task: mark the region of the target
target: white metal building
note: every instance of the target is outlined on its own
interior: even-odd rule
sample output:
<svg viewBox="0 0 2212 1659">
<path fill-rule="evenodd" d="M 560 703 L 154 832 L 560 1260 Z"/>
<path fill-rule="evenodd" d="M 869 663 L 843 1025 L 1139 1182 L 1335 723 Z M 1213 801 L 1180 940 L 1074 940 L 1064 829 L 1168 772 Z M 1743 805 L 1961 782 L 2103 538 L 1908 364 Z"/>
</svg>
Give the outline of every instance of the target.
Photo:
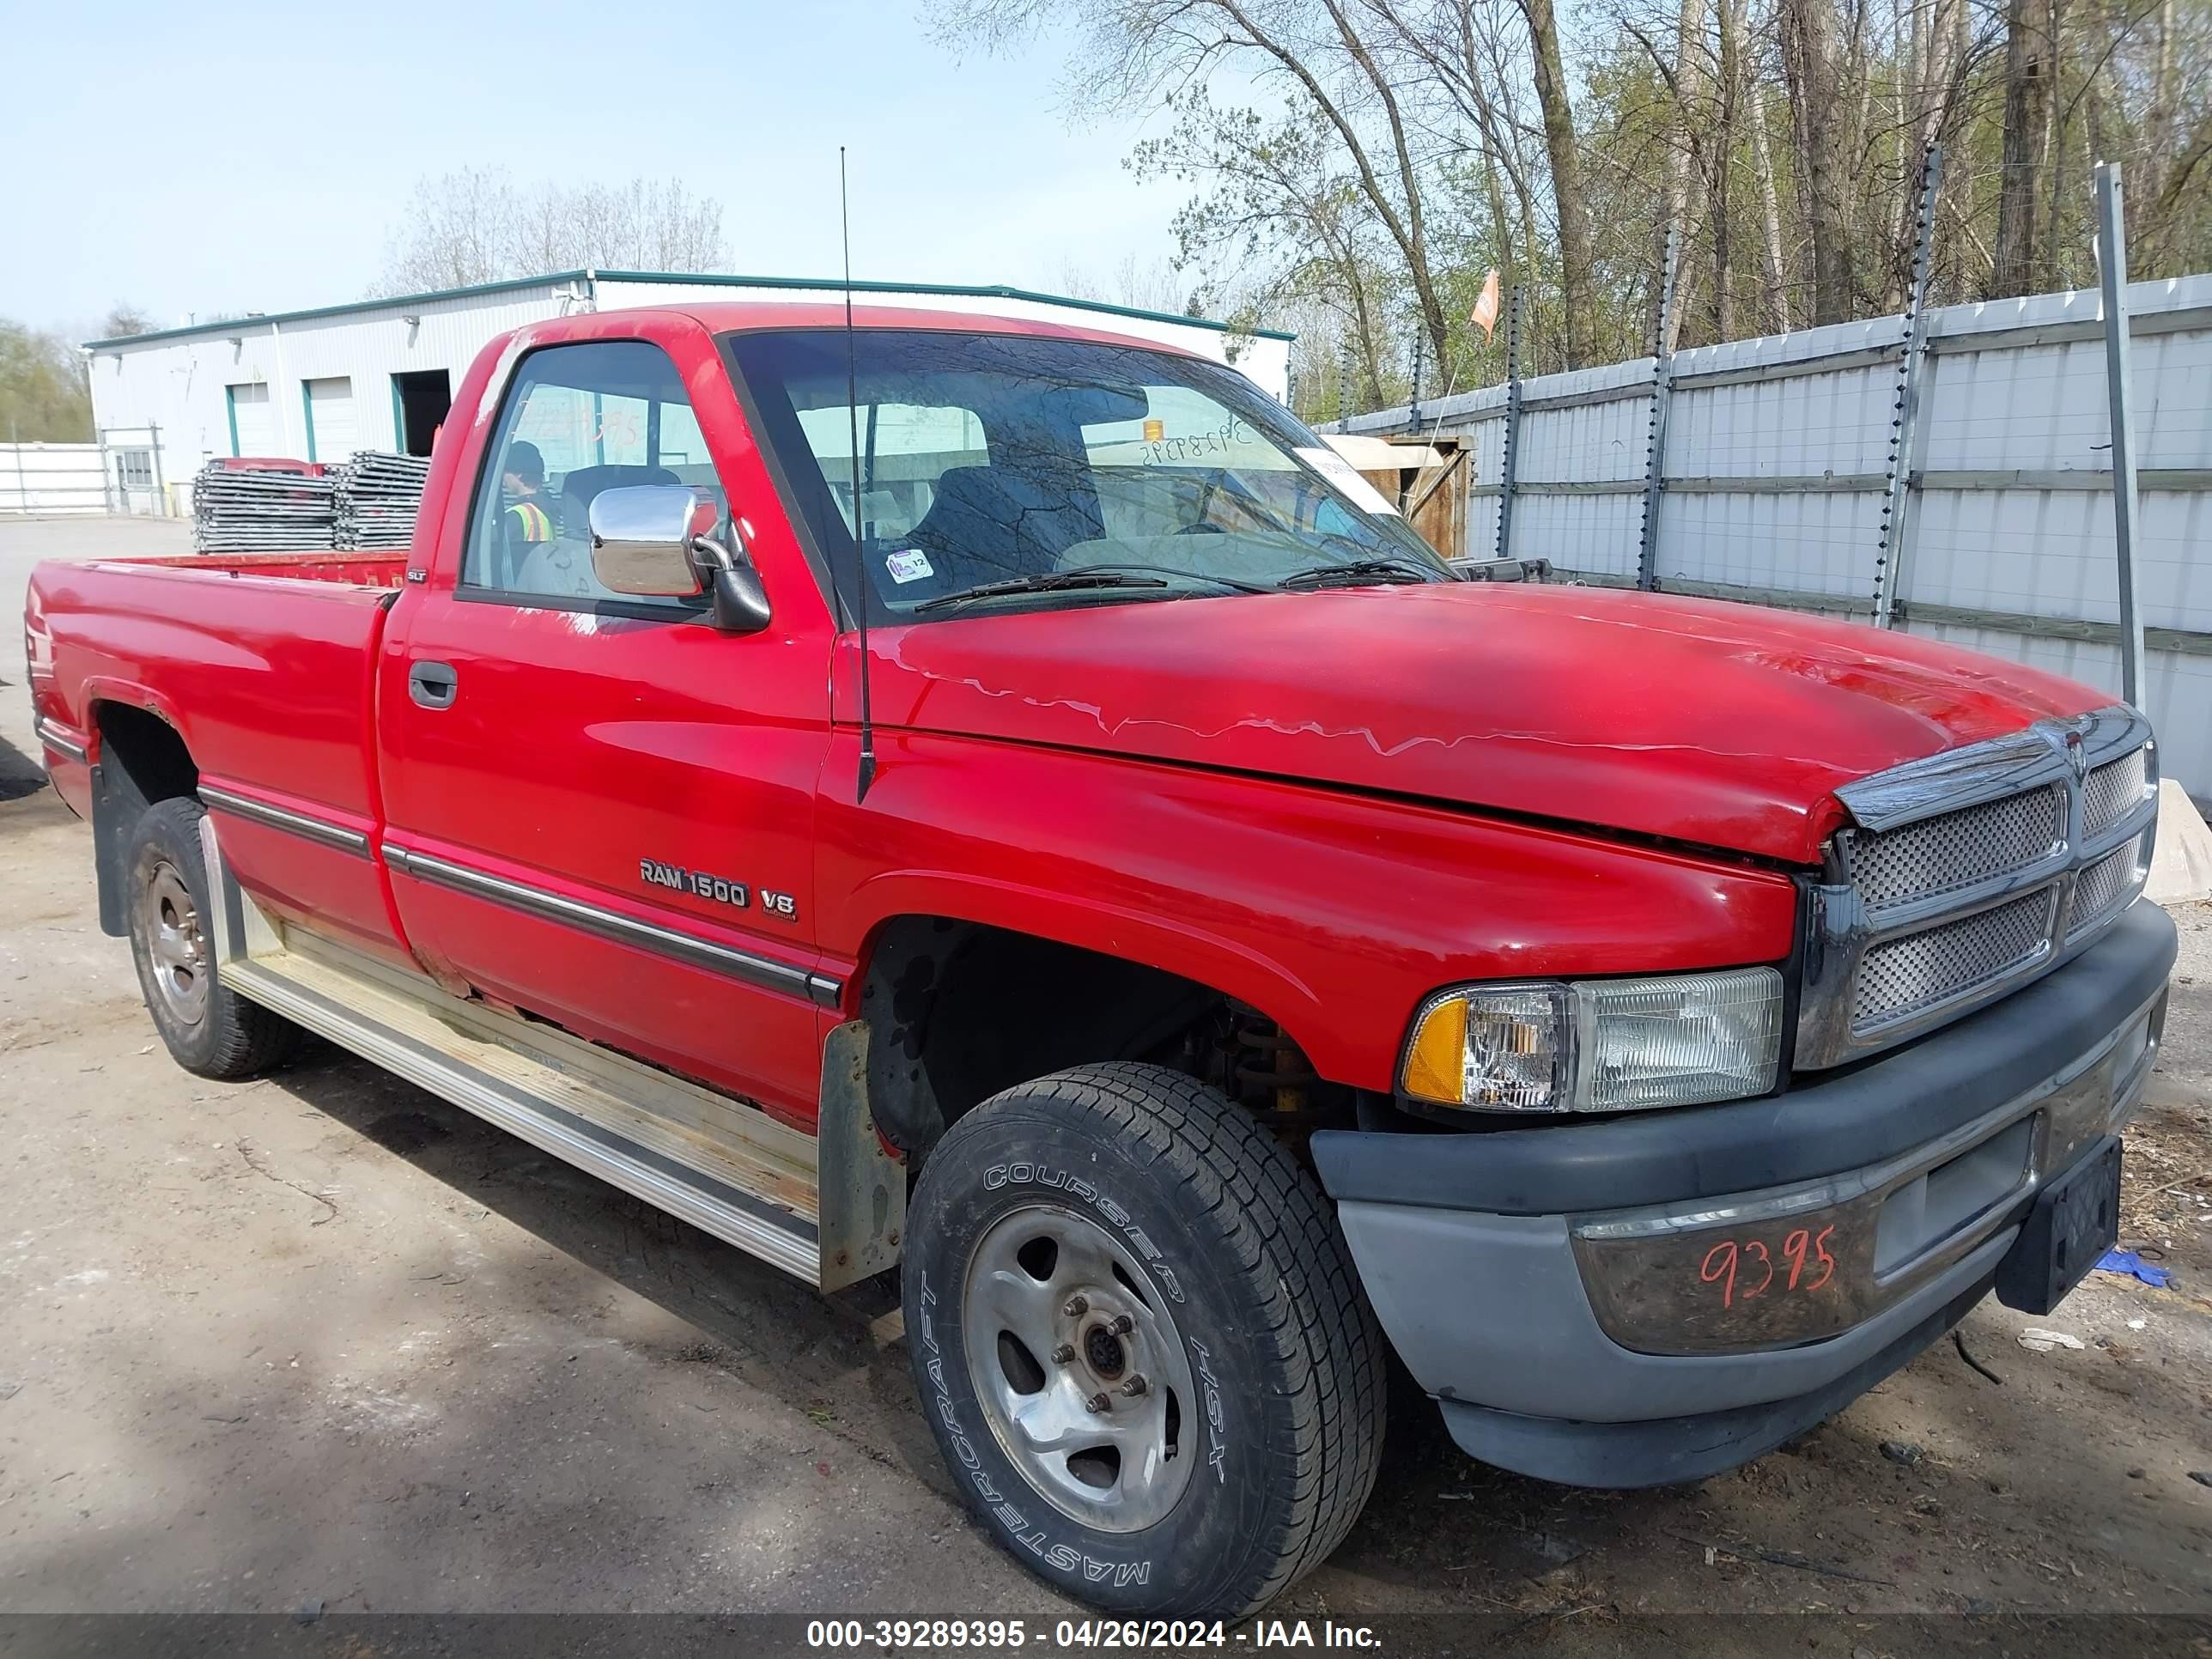
<svg viewBox="0 0 2212 1659">
<path fill-rule="evenodd" d="M 156 474 L 179 510 L 191 477 L 210 458 L 260 455 L 333 462 L 362 447 L 425 455 L 465 370 L 487 340 L 523 324 L 573 313 L 694 300 L 838 301 L 842 284 L 804 279 L 579 270 L 386 300 L 251 317 L 88 343 L 95 423 L 141 470 Z M 1085 324 L 1126 335 L 1169 343 L 1235 365 L 1273 397 L 1287 398 L 1291 335 L 1270 331 L 1246 333 L 1212 321 L 996 287 L 856 282 L 854 289 L 872 302 Z"/>
</svg>

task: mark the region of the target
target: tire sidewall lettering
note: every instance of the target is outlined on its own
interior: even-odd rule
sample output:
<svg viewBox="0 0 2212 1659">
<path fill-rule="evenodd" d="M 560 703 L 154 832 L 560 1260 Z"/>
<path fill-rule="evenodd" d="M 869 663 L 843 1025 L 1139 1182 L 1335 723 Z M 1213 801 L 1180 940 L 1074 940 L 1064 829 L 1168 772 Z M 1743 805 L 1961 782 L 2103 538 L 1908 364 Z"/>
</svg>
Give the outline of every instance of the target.
<svg viewBox="0 0 2212 1659">
<path fill-rule="evenodd" d="M 1003 1452 L 981 1418 L 960 1363 L 957 1309 L 945 1306 L 945 1283 L 910 1259 L 908 1270 L 918 1276 L 912 1322 L 929 1414 L 936 1419 L 948 1450 L 951 1474 L 1030 1562 L 1080 1592 L 1160 1588 L 1158 1580 L 1175 1575 L 1174 1556 L 1122 1558 L 1112 1534 L 1093 1534 L 1039 1498 L 1004 1462 Z M 964 1207 L 957 1231 L 964 1244 L 1000 1216 L 1042 1200 L 1061 1203 L 1091 1214 L 1124 1243 L 1164 1297 L 1181 1307 L 1190 1303 L 1183 1276 L 1125 1202 L 1105 1182 L 1047 1157 L 1006 1158 L 985 1168 L 978 1182 L 985 1203 Z M 1223 1359 L 1218 1345 L 1185 1334 L 1183 1340 L 1202 1398 L 1188 1418 L 1187 1436 L 1200 1437 L 1188 1450 L 1205 1461 L 1192 1492 L 1230 1486 L 1231 1395 L 1218 1375 Z"/>
<path fill-rule="evenodd" d="M 1041 1160 L 1018 1160 L 992 1166 L 985 1170 L 981 1182 L 986 1191 L 997 1192 L 1011 1187 L 1034 1187 L 1079 1200 L 1097 1212 L 1126 1242 L 1171 1301 L 1182 1305 L 1188 1300 L 1179 1278 L 1150 1237 L 1133 1221 L 1130 1212 L 1094 1182 Z"/>
<path fill-rule="evenodd" d="M 1019 1545 L 1044 1565 L 1083 1583 L 1121 1588 L 1146 1586 L 1151 1583 L 1154 1564 L 1149 1558 L 1120 1561 L 1103 1559 L 1065 1541 L 1054 1541 L 1053 1533 L 1066 1521 L 1054 1511 L 1033 1521 L 1000 1487 L 988 1469 L 953 1397 L 950 1372 L 935 1326 L 936 1289 L 924 1271 L 920 1275 L 919 1299 L 922 1312 L 918 1335 L 927 1358 L 924 1368 L 935 1393 L 930 1403 L 943 1427 L 960 1476 L 964 1476 L 983 1505 Z M 988 1427 L 977 1431 L 988 1440 Z"/>
</svg>

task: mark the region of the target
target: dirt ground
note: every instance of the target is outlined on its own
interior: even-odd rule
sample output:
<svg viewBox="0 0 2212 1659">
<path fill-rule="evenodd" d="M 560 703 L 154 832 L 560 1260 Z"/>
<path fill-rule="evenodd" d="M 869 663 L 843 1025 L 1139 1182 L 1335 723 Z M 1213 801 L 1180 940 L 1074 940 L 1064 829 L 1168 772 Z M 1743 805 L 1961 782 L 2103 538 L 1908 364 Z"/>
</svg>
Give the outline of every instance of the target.
<svg viewBox="0 0 2212 1659">
<path fill-rule="evenodd" d="M 14 624 L 0 627 L 0 1611 L 756 1611 L 841 1615 L 1069 1613 L 963 1520 L 913 1399 L 902 1348 L 871 1334 L 881 1300 L 823 1301 L 784 1277 L 331 1048 L 275 1079 L 213 1085 L 180 1073 L 155 1042 L 123 945 L 97 930 L 87 832 L 39 783 Z M 2180 914 L 2185 944 L 2160 1068 L 2130 1146 L 2124 1243 L 2173 1270 L 2171 1289 L 2098 1273 L 2051 1318 L 2031 1321 L 1985 1302 L 1961 1329 L 1834 1421 L 1740 1472 L 1682 1490 L 1617 1495 L 1571 1492 L 1480 1468 L 1456 1452 L 1416 1398 L 1394 1423 L 1382 1482 L 1351 1540 L 1278 1613 L 1361 1620 L 1399 1612 L 1511 1620 L 1559 1653 L 1611 1651 L 1642 1617 L 1671 1612 L 2004 1613 L 2212 1613 L 2212 906 Z M 32 556 L 171 545 L 173 527 L 0 525 L 0 607 L 12 616 Z M 2020 1339 L 2039 1325 L 2079 1343 L 2036 1352 Z"/>
</svg>

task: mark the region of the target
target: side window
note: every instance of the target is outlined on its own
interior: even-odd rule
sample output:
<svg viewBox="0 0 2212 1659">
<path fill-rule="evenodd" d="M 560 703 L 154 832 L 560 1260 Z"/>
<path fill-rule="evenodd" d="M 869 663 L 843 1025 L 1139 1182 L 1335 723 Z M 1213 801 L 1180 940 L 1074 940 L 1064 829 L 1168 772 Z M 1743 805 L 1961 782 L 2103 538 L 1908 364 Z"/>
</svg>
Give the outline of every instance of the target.
<svg viewBox="0 0 2212 1659">
<path fill-rule="evenodd" d="M 611 603 L 684 614 L 702 602 L 617 595 L 599 582 L 592 569 L 588 527 L 591 503 L 605 489 L 650 484 L 687 485 L 717 520 L 727 506 L 702 435 L 673 364 L 659 346 L 621 340 L 548 347 L 523 359 L 509 387 L 479 481 L 461 578 L 461 588 L 522 602 Z"/>
</svg>

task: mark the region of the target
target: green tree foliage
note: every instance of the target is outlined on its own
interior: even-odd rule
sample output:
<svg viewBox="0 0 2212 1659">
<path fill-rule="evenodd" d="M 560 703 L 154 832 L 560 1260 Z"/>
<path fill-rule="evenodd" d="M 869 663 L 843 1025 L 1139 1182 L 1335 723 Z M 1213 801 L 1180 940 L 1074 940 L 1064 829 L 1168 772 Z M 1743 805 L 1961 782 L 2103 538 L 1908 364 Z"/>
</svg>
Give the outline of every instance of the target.
<svg viewBox="0 0 2212 1659">
<path fill-rule="evenodd" d="M 0 441 L 82 442 L 94 437 L 89 389 L 82 362 L 75 346 L 54 332 L 37 331 L 11 319 L 0 319 Z"/>
</svg>

